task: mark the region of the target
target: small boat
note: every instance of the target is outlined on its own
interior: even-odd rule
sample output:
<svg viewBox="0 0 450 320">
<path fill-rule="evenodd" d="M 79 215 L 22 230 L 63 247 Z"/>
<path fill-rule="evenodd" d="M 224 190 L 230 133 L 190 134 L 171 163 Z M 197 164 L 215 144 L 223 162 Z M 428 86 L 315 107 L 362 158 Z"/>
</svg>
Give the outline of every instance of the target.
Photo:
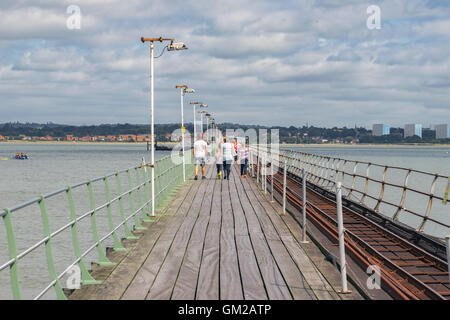
<svg viewBox="0 0 450 320">
<path fill-rule="evenodd" d="M 14 157 L 12 158 L 19 160 L 25 160 L 29 159 L 29 158 L 28 154 L 24 153 L 16 153 Z"/>
</svg>

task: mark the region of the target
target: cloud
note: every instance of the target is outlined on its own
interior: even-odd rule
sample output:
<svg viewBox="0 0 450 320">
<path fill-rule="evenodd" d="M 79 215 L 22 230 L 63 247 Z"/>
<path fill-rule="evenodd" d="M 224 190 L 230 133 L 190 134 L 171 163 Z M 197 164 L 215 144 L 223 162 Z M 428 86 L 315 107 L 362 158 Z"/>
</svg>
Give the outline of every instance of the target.
<svg viewBox="0 0 450 320">
<path fill-rule="evenodd" d="M 187 43 L 189 50 L 181 52 L 167 52 L 155 61 L 155 122 L 178 122 L 179 97 L 174 86 L 185 83 L 196 89 L 197 94 L 188 97 L 208 103 L 218 122 L 256 123 L 270 125 L 302 125 L 306 123 L 329 126 L 357 124 L 371 126 L 375 121 L 394 125 L 417 122 L 427 125 L 437 122 L 450 122 L 450 82 L 448 76 L 450 69 L 450 7 L 446 1 L 404 0 L 389 1 L 377 0 L 370 3 L 381 6 L 382 30 L 367 30 L 367 5 L 357 0 L 285 0 L 279 1 L 225 0 L 152 0 L 80 0 L 75 4 L 81 7 L 82 25 L 80 30 L 66 29 L 67 7 L 74 3 L 68 0 L 5 0 L 0 3 L 0 89 L 2 121 L 49 121 L 65 123 L 146 122 L 149 117 L 149 47 L 139 41 L 141 36 L 168 36 Z M 157 42 L 155 54 L 160 54 L 165 46 Z M 187 121 L 192 121 L 190 111 L 186 111 Z"/>
</svg>

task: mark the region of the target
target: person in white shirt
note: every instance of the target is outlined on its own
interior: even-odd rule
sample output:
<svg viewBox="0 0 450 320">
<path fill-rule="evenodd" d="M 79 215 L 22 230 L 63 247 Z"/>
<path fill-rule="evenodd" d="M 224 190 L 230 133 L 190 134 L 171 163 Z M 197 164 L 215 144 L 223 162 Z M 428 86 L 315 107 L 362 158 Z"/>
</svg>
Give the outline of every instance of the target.
<svg viewBox="0 0 450 320">
<path fill-rule="evenodd" d="M 225 136 L 224 141 L 224 142 L 221 149 L 223 161 L 224 179 L 228 179 L 229 181 L 231 170 L 231 165 L 235 154 L 233 144 L 227 141 L 227 139 Z"/>
<path fill-rule="evenodd" d="M 205 169 L 207 150 L 208 147 L 206 142 L 203 139 L 203 135 L 201 135 L 199 140 L 197 140 L 194 144 L 193 150 L 195 162 L 195 180 L 199 179 L 198 178 L 198 165 L 201 165 L 202 169 L 202 179 L 206 179 L 205 174 Z"/>
</svg>

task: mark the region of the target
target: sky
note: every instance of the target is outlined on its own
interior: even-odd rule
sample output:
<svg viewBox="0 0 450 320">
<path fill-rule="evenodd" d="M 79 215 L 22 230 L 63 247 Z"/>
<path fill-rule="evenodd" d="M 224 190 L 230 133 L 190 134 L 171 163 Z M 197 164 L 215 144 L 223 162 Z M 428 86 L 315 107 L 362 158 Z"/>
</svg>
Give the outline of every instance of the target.
<svg viewBox="0 0 450 320">
<path fill-rule="evenodd" d="M 197 91 L 185 97 L 185 122 L 192 122 L 193 111 L 189 101 L 194 100 L 205 102 L 218 123 L 229 122 L 247 124 L 294 126 L 312 125 L 326 127 L 355 125 L 369 127 L 376 122 L 400 127 L 407 123 L 420 123 L 427 127 L 431 124 L 450 123 L 450 1 L 412 0 L 365 1 L 357 0 L 138 0 L 1 0 L 0 5 L 0 123 L 12 121 L 73 124 L 132 123 L 141 124 L 150 122 L 149 45 L 141 43 L 140 37 L 168 37 L 186 43 L 188 50 L 164 53 L 155 63 L 155 123 L 174 123 L 180 121 L 180 97 L 176 85 L 185 84 Z M 74 12 L 66 12 L 70 5 L 78 6 L 81 12 L 80 29 L 69 29 L 66 24 Z M 373 4 L 380 8 L 380 29 L 369 28 L 367 22 L 373 21 L 366 9 Z M 156 43 L 155 55 L 159 55 L 166 44 Z"/>
</svg>

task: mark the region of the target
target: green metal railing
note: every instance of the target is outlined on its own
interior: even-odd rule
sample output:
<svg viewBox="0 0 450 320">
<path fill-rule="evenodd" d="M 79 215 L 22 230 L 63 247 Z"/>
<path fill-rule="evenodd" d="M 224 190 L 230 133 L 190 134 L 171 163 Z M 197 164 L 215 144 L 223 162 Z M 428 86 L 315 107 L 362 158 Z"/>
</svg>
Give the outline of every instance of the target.
<svg viewBox="0 0 450 320">
<path fill-rule="evenodd" d="M 128 240 L 139 239 L 131 230 L 146 230 L 141 222 L 152 222 L 158 217 L 151 214 L 151 168 L 145 164 L 113 173 L 91 180 L 69 186 L 1 211 L 0 217 L 4 221 L 9 259 L 0 265 L 0 272 L 5 271 L 9 268 L 9 276 L 13 299 L 22 299 L 22 294 L 19 267 L 22 258 L 39 248 L 45 248 L 46 264 L 51 281 L 34 299 L 41 299 L 52 287 L 58 299 L 67 299 L 60 280 L 77 264 L 81 273 L 81 285 L 98 284 L 102 282 L 93 278 L 86 267 L 86 256 L 93 251 L 97 253 L 99 266 L 115 266 L 113 262 L 108 259 L 104 246 L 105 240 L 112 241 L 114 251 L 127 251 L 119 237 L 119 230 Z M 14 213 L 25 208 L 29 208 L 37 205 L 36 211 L 40 212 L 43 228 L 43 239 L 19 252 L 17 248 L 17 237 L 13 225 Z M 155 162 L 155 207 L 160 208 L 164 205 L 164 201 L 174 188 L 183 182 L 182 165 L 173 163 L 171 157 L 167 156 Z M 73 253 L 76 259 L 60 273 L 56 272 L 53 239 L 64 231 L 71 231 Z M 47 204 L 52 197 L 66 195 L 69 212 L 70 222 L 51 232 L 50 221 Z M 77 214 L 73 192 L 83 188 L 87 188 L 89 205 L 90 209 L 82 214 Z M 90 230 L 82 230 L 92 234 L 93 243 L 85 251 L 81 250 L 79 235 L 80 222 L 84 220 L 90 220 Z M 106 210 L 107 226 L 102 226 L 108 232 L 100 238 L 97 220 L 98 211 Z M 192 156 L 186 151 L 186 177 L 193 175 Z M 99 206 L 96 205 L 96 195 L 93 187 L 100 189 L 107 200 Z M 122 181 L 126 181 L 127 190 L 123 190 Z M 110 190 L 113 184 L 116 188 L 116 195 Z M 113 204 L 118 206 L 118 210 L 113 210 Z M 115 225 L 114 218 L 121 222 Z M 30 219 L 29 224 L 34 220 Z"/>
</svg>

